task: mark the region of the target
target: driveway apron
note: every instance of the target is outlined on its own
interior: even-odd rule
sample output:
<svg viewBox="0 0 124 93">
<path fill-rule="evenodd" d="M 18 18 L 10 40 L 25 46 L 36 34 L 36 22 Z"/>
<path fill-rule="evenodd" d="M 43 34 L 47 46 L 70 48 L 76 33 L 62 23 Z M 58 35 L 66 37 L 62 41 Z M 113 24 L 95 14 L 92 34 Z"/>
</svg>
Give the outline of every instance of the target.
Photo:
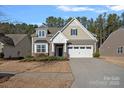
<svg viewBox="0 0 124 93">
<path fill-rule="evenodd" d="M 106 87 L 104 88 L 112 87 L 116 88 L 117 87 L 123 88 L 124 86 L 124 68 L 118 66 L 113 64 L 108 63 L 100 59 L 90 58 L 84 58 L 80 59 L 70 59 L 70 62 L 69 63 L 71 67 L 72 71 L 73 74 L 75 79 L 72 85 L 73 88 L 102 88 Z"/>
</svg>

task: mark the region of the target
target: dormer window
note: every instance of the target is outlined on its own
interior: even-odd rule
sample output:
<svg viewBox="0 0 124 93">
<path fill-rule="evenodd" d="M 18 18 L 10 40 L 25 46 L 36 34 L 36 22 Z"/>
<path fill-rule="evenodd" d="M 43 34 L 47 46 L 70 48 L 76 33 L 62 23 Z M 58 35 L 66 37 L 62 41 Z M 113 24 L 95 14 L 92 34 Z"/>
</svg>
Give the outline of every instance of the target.
<svg viewBox="0 0 124 93">
<path fill-rule="evenodd" d="M 44 31 L 38 31 L 38 37 L 46 37 L 46 32 Z"/>
<path fill-rule="evenodd" d="M 71 31 L 71 35 L 73 36 L 77 36 L 77 29 L 76 28 L 72 28 Z"/>
</svg>

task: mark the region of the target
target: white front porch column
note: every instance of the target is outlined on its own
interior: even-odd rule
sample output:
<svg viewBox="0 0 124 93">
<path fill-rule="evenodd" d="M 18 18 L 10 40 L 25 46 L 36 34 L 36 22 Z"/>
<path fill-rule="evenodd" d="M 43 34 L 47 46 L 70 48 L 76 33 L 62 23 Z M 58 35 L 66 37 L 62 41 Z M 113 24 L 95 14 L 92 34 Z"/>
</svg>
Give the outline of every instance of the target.
<svg viewBox="0 0 124 93">
<path fill-rule="evenodd" d="M 54 43 L 52 43 L 52 52 L 54 52 Z"/>
<path fill-rule="evenodd" d="M 67 50 L 67 43 L 64 43 L 64 52 L 68 51 Z"/>
</svg>

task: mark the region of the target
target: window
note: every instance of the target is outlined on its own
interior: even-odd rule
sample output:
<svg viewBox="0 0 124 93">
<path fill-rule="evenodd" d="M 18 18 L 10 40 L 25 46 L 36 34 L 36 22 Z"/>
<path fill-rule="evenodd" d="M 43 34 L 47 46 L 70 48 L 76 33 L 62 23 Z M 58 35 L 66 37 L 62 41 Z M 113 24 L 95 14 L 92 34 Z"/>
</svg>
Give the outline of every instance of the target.
<svg viewBox="0 0 124 93">
<path fill-rule="evenodd" d="M 68 49 L 72 49 L 72 47 L 68 47 Z"/>
<path fill-rule="evenodd" d="M 77 29 L 71 29 L 71 35 L 76 36 L 77 34 Z"/>
<path fill-rule="evenodd" d="M 46 45 L 42 45 L 42 52 L 46 52 Z"/>
<path fill-rule="evenodd" d="M 41 52 L 46 52 L 46 45 L 36 45 L 36 52 L 40 53 Z"/>
<path fill-rule="evenodd" d="M 91 49 L 91 47 L 86 47 L 87 49 Z"/>
<path fill-rule="evenodd" d="M 123 47 L 119 47 L 117 50 L 118 54 L 122 54 L 123 52 Z"/>
<path fill-rule="evenodd" d="M 85 49 L 85 47 L 80 47 L 80 49 Z"/>
<path fill-rule="evenodd" d="M 45 37 L 46 34 L 45 31 L 38 31 L 38 37 Z"/>
<path fill-rule="evenodd" d="M 78 49 L 80 47 L 74 47 L 74 49 Z"/>
<path fill-rule="evenodd" d="M 36 47 L 36 51 L 39 52 L 41 52 L 41 45 L 37 45 Z"/>
<path fill-rule="evenodd" d="M 38 31 L 38 35 L 37 33 L 38 37 L 41 37 L 42 33 L 41 31 Z"/>
<path fill-rule="evenodd" d="M 42 32 L 42 36 L 44 37 L 45 36 L 45 32 L 43 30 Z"/>
</svg>

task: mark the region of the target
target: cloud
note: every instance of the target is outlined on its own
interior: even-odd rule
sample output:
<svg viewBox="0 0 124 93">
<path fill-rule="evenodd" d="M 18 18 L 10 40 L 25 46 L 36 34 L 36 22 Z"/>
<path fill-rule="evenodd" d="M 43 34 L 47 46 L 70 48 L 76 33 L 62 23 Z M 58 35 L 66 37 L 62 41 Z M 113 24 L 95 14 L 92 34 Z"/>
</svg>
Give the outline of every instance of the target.
<svg viewBox="0 0 124 93">
<path fill-rule="evenodd" d="M 88 7 L 84 7 L 72 6 L 58 6 L 57 8 L 63 11 L 67 12 L 71 11 L 69 12 L 73 12 L 84 11 L 94 11 L 94 9 Z"/>
<path fill-rule="evenodd" d="M 114 11 L 119 11 L 124 10 L 124 5 L 116 5 L 114 6 L 105 6 L 108 8 Z"/>
<path fill-rule="evenodd" d="M 88 7 L 80 6 L 68 6 L 62 5 L 64 6 L 57 6 L 57 9 L 59 9 L 65 12 L 77 12 L 86 11 L 90 11 L 98 13 L 103 13 L 108 11 L 104 9 L 97 9 Z"/>
<path fill-rule="evenodd" d="M 38 25 L 39 26 L 44 25 L 40 22 L 32 22 L 34 23 L 30 23 L 28 24 Z"/>
</svg>

